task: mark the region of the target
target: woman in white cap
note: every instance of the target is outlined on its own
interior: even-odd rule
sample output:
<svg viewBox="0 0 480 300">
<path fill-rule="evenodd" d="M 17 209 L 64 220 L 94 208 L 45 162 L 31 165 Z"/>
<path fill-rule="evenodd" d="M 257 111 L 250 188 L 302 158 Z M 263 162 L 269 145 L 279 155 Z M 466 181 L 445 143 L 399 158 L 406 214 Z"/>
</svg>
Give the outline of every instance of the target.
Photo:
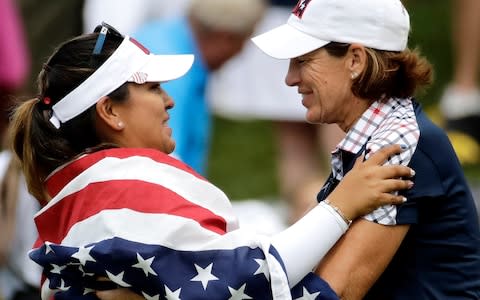
<svg viewBox="0 0 480 300">
<path fill-rule="evenodd" d="M 286 79 L 288 85 L 297 87 L 303 105 L 307 108 L 306 120 L 316 123 L 335 123 L 347 134 L 332 154 L 332 174 L 316 198 L 322 202 L 335 185 L 342 181 L 358 155 L 365 152 L 367 157 L 386 145 L 398 143 L 406 144 L 409 149 L 390 159 L 388 163 L 399 163 L 416 169 L 415 186 L 404 193 L 408 200 L 401 206 L 384 206 L 357 220 L 321 263 L 316 272 L 330 284 L 341 299 L 480 299 L 480 234 L 474 201 L 457 158 L 446 135 L 429 120 L 413 97 L 419 88 L 431 82 L 432 70 L 428 61 L 420 56 L 418 51 L 408 49 L 407 44 L 410 28 L 408 12 L 399 0 L 301 0 L 294 9 L 287 23 L 254 38 L 254 43 L 270 56 L 280 59 L 291 59 Z"/>
<path fill-rule="evenodd" d="M 351 175 L 331 194 L 329 203 L 321 203 L 295 225 L 271 238 L 239 229 L 229 201 L 225 194 L 190 168 L 167 154 L 172 152 L 175 146 L 168 123 L 170 110 L 175 103 L 162 89 L 160 83 L 178 78 L 188 71 L 193 61 L 192 55 L 153 55 L 136 41 L 103 23 L 94 33 L 75 38 L 62 44 L 48 60 L 39 76 L 39 96 L 18 106 L 12 120 L 13 147 L 22 164 L 29 190 L 44 206 L 35 217 L 39 238 L 30 257 L 43 267 L 42 299 L 95 299 L 95 291 L 125 286 L 146 299 L 271 299 L 290 299 L 294 297 L 322 294 L 325 299 L 337 299 L 328 285 L 311 271 L 321 258 L 348 228 L 351 220 L 381 205 L 403 203 L 403 196 L 390 195 L 389 191 L 412 187 L 412 181 L 388 178 L 409 177 L 412 169 L 402 166 L 379 167 L 390 155 L 400 152 L 400 146 L 388 148 L 364 163 L 359 160 Z M 357 201 L 345 205 L 354 190 Z"/>
</svg>

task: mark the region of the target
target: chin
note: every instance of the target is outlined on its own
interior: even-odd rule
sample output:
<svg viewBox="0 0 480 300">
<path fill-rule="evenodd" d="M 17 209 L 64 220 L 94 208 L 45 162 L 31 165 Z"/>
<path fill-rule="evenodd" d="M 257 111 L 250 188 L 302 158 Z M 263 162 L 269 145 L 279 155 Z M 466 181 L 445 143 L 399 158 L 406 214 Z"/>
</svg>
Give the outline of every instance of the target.
<svg viewBox="0 0 480 300">
<path fill-rule="evenodd" d="M 157 145 L 155 148 L 160 151 L 166 154 L 170 154 L 174 151 L 175 147 L 175 142 L 168 142 L 160 145 Z"/>
<path fill-rule="evenodd" d="M 316 115 L 312 113 L 307 112 L 306 116 L 305 118 L 308 123 L 315 124 L 322 123 Z"/>
<path fill-rule="evenodd" d="M 164 148 L 166 148 L 164 152 L 168 154 L 170 154 L 175 150 L 175 146 L 176 146 L 175 142 L 171 141 L 173 142 L 171 143 Z"/>
</svg>

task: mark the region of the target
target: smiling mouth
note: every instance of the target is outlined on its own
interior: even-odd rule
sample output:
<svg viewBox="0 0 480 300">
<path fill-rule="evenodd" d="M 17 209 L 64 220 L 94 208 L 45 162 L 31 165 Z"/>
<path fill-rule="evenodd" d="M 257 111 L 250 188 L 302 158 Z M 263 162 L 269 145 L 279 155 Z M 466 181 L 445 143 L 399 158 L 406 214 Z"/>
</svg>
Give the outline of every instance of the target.
<svg viewBox="0 0 480 300">
<path fill-rule="evenodd" d="M 304 92 L 300 93 L 300 94 L 302 98 L 302 101 L 306 100 L 304 99 L 311 98 L 309 97 L 313 94 L 310 92 Z"/>
</svg>

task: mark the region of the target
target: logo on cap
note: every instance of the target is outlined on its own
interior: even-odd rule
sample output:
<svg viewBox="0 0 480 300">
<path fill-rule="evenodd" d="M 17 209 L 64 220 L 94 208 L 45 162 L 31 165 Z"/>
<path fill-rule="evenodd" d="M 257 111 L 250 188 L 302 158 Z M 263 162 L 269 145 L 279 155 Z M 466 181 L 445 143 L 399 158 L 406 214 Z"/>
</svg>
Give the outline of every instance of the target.
<svg viewBox="0 0 480 300">
<path fill-rule="evenodd" d="M 294 8 L 292 12 L 295 15 L 299 18 L 301 19 L 306 8 L 311 1 L 312 0 L 299 0 L 297 4 Z"/>
<path fill-rule="evenodd" d="M 148 76 L 148 74 L 147 73 L 139 72 L 135 72 L 130 79 L 131 80 L 136 83 L 138 84 L 142 84 L 146 82 L 147 82 Z"/>
</svg>

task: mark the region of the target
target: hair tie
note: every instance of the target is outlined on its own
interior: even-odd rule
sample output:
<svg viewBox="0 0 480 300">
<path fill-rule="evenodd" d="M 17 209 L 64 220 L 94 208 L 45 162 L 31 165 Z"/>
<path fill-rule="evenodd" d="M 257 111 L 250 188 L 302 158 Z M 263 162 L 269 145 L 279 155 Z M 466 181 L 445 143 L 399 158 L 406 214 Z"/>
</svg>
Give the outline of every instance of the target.
<svg viewBox="0 0 480 300">
<path fill-rule="evenodd" d="M 52 100 L 50 97 L 46 96 L 38 96 L 37 99 L 38 99 L 38 103 L 40 106 L 41 110 L 51 110 L 52 108 Z"/>
<path fill-rule="evenodd" d="M 44 105 L 49 106 L 50 106 L 51 102 L 51 98 L 49 97 L 43 97 L 43 100 L 42 101 Z"/>
</svg>

